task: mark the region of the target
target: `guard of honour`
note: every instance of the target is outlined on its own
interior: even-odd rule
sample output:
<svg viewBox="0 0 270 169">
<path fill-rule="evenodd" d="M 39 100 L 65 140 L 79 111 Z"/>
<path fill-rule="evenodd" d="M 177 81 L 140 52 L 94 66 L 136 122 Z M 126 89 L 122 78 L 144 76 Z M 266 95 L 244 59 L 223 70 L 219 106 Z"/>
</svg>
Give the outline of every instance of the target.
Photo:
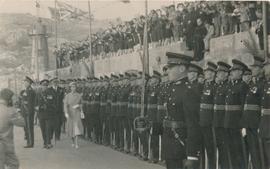
<svg viewBox="0 0 270 169">
<path fill-rule="evenodd" d="M 183 168 L 194 169 L 204 168 L 213 169 L 217 168 L 224 169 L 269 169 L 270 165 L 270 64 L 265 64 L 264 59 L 254 56 L 254 64 L 249 66 L 238 60 L 232 59 L 232 67 L 227 63 L 220 61 L 215 64 L 207 61 L 205 69 L 200 67 L 198 63 L 194 62 L 191 57 L 176 53 L 167 52 L 168 61 L 161 73 L 154 71 L 152 76 L 145 75 L 145 101 L 143 117 L 141 113 L 142 72 L 136 71 L 130 71 L 117 75 L 111 73 L 111 77 L 105 76 L 98 78 L 76 79 L 60 80 L 56 78 L 49 80 L 45 79 L 40 82 L 42 89 L 38 93 L 30 86 L 33 82 L 29 77 L 25 77 L 25 88 L 20 94 L 19 106 L 26 122 L 25 135 L 27 142 L 26 148 L 32 148 L 34 144 L 34 114 L 37 112 L 44 141 L 44 148 L 50 149 L 53 136 L 56 140 L 60 140 L 61 126 L 65 125 L 65 118 L 63 102 L 65 95 L 70 92 L 69 84 L 76 85 L 77 91 L 81 97 L 81 101 L 77 101 L 81 106 L 80 116 L 83 128 L 83 136 L 98 144 L 109 146 L 117 150 L 137 156 L 144 161 L 148 160 L 154 163 L 165 161 L 167 169 L 179 169 Z"/>
</svg>

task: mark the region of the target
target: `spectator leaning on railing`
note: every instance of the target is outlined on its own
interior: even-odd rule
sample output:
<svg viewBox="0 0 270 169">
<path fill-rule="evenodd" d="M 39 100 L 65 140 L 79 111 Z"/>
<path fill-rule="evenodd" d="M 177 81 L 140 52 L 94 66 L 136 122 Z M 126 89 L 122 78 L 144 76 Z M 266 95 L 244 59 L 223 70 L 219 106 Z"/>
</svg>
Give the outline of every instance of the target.
<svg viewBox="0 0 270 169">
<path fill-rule="evenodd" d="M 98 58 L 117 56 L 129 53 L 141 48 L 143 44 L 143 38 L 145 19 L 149 23 L 148 32 L 148 40 L 150 49 L 161 45 L 167 45 L 172 42 L 185 41 L 187 50 L 195 50 L 195 58 L 203 58 L 202 53 L 197 51 L 209 51 L 209 42 L 212 37 L 217 37 L 248 30 L 251 26 L 256 27 L 259 38 L 261 38 L 260 28 L 261 22 L 258 16 L 261 12 L 261 2 L 228 2 L 230 1 L 222 2 L 218 1 L 206 2 L 194 1 L 196 2 L 184 2 L 176 5 L 164 6 L 160 9 L 150 11 L 148 18 L 142 15 L 117 25 L 113 25 L 105 30 L 101 30 L 92 35 L 92 55 Z M 68 42 L 61 44 L 59 49 L 55 49 L 55 55 L 57 58 L 57 68 L 68 66 L 71 61 L 76 61 L 89 56 L 89 38 L 86 39 L 78 42 Z M 207 34 L 200 35 L 197 26 L 196 19 L 201 18 L 201 21 L 206 23 Z M 203 39 L 205 43 L 205 48 L 201 45 L 197 45 L 202 42 Z M 195 41 L 199 36 L 200 42 Z M 260 45 L 262 48 L 262 43 L 260 40 Z"/>
</svg>

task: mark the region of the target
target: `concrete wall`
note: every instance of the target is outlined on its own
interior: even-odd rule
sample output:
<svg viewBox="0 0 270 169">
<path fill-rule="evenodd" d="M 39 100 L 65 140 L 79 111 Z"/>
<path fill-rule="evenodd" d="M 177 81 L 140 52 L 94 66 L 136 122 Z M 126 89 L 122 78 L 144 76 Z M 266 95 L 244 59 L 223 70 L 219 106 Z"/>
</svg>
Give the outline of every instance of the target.
<svg viewBox="0 0 270 169">
<path fill-rule="evenodd" d="M 214 38 L 210 42 L 210 53 L 205 54 L 205 61 L 202 61 L 201 64 L 202 65 L 209 60 L 216 62 L 220 60 L 230 63 L 233 58 L 237 58 L 250 65 L 253 61 L 253 57 L 242 42 L 246 41 L 252 44 L 254 42 L 258 45 L 258 39 L 256 33 L 249 31 L 251 32 L 246 32 Z M 140 70 L 142 69 L 142 64 L 139 52 L 132 52 L 134 53 L 97 60 L 94 61 L 94 69 L 96 77 L 106 74 L 108 75 L 113 72 L 118 73 L 133 69 Z M 188 55 L 193 56 L 193 52 L 187 51 L 185 49 L 185 43 L 179 43 L 174 43 L 170 45 L 166 46 L 156 47 L 158 48 L 149 49 L 149 59 L 150 71 L 155 70 L 161 71 L 163 66 L 167 62 L 167 58 L 165 54 L 167 51 L 183 53 Z M 67 68 L 62 69 L 58 70 L 59 77 L 64 79 L 68 78 L 72 78 L 87 77 L 87 71 L 84 64 L 80 63 L 79 64 L 75 64 Z M 48 74 L 55 76 L 55 71 L 48 72 Z M 90 63 L 86 63 L 89 67 L 90 67 Z M 259 51 L 260 53 L 263 51 Z"/>
</svg>

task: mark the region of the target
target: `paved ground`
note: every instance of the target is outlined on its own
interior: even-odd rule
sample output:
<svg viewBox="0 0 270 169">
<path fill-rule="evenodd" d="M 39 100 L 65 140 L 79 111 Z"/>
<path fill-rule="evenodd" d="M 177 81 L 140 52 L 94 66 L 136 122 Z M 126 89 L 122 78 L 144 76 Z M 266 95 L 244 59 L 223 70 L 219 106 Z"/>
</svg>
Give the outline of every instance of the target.
<svg viewBox="0 0 270 169">
<path fill-rule="evenodd" d="M 15 137 L 16 151 L 20 161 L 20 169 L 164 169 L 164 167 L 146 162 L 140 161 L 135 157 L 118 152 L 108 147 L 103 146 L 90 143 L 83 140 L 79 141 L 80 145 L 80 149 L 75 149 L 71 147 L 71 140 L 65 136 L 63 136 L 62 140 L 55 145 L 53 149 L 48 150 L 42 148 L 43 144 L 41 137 L 40 129 L 37 126 L 35 129 L 35 148 L 31 149 L 24 149 L 23 147 L 25 143 L 23 139 L 23 129 L 19 128 L 15 128 Z"/>
</svg>

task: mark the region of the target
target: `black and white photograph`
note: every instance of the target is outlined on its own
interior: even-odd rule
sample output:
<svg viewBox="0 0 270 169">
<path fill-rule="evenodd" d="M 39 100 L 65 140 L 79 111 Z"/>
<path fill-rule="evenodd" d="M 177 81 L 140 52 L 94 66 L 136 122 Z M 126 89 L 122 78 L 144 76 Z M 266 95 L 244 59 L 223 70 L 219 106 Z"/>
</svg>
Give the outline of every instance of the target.
<svg viewBox="0 0 270 169">
<path fill-rule="evenodd" d="M 270 169 L 270 1 L 166 0 L 0 0 L 0 169 Z"/>
</svg>

